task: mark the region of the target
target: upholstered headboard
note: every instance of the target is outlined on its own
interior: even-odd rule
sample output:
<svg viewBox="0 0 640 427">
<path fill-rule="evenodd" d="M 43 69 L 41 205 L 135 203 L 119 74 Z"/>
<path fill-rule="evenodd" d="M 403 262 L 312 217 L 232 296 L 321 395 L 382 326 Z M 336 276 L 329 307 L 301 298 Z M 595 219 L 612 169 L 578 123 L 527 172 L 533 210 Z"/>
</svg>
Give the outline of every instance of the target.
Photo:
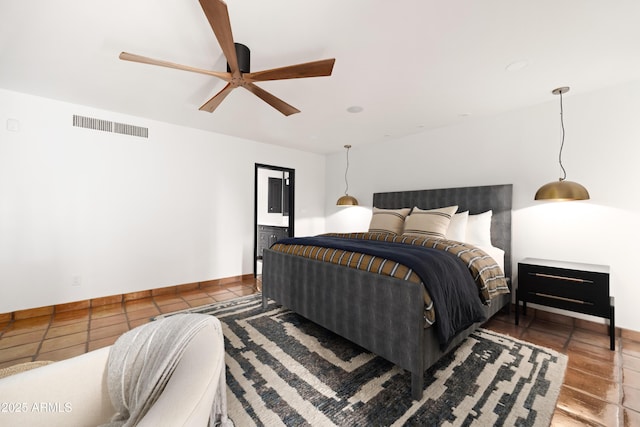
<svg viewBox="0 0 640 427">
<path fill-rule="evenodd" d="M 511 220 L 512 198 L 512 184 L 500 185 L 468 187 L 395 192 L 373 193 L 373 206 L 386 209 L 396 209 L 416 206 L 422 209 L 431 209 L 455 205 L 459 206 L 458 211 L 462 212 L 468 210 L 472 215 L 492 210 L 491 237 L 493 245 L 505 251 L 505 275 L 511 278 Z"/>
</svg>

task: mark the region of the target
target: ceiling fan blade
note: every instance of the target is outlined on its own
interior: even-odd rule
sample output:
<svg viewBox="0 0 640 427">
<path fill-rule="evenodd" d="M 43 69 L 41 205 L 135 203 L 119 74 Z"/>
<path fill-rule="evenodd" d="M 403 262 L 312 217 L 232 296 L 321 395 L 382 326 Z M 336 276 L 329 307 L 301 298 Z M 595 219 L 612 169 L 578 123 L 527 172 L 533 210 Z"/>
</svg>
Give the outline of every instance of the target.
<svg viewBox="0 0 640 427">
<path fill-rule="evenodd" d="M 240 74 L 234 42 L 227 6 L 225 2 L 221 0 L 199 0 L 202 8 L 212 28 L 220 46 L 227 60 L 231 73 L 238 78 Z"/>
<path fill-rule="evenodd" d="M 199 110 L 203 111 L 207 111 L 211 113 L 217 108 L 226 97 L 236 86 L 230 85 L 232 84 L 227 84 L 224 88 L 199 108 Z"/>
<path fill-rule="evenodd" d="M 275 96 L 252 83 L 249 82 L 242 86 L 279 111 L 286 116 L 300 112 L 301 111 L 283 101 Z"/>
<path fill-rule="evenodd" d="M 327 59 L 267 70 L 243 74 L 244 81 L 263 81 L 311 77 L 330 76 L 335 62 L 335 58 Z"/>
<path fill-rule="evenodd" d="M 125 52 L 119 54 L 119 59 L 123 60 L 160 66 L 203 74 L 217 77 L 226 81 L 230 81 L 232 77 L 231 73 L 212 71 L 189 66 L 183 65 L 161 60 L 158 60 L 142 56 Z"/>
</svg>

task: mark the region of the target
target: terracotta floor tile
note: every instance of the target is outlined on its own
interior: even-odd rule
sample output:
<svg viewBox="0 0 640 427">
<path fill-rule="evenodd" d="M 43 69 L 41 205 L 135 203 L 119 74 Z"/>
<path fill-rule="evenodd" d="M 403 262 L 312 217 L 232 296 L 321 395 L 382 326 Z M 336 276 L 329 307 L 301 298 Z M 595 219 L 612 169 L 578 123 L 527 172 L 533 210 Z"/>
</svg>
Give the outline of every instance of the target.
<svg viewBox="0 0 640 427">
<path fill-rule="evenodd" d="M 88 320 L 83 320 L 78 322 L 65 324 L 61 326 L 51 326 L 48 330 L 45 337 L 47 339 L 76 333 L 80 332 L 87 331 L 89 323 Z"/>
<path fill-rule="evenodd" d="M 158 306 L 169 305 L 184 302 L 184 301 L 181 297 L 174 294 L 169 294 L 171 295 L 163 295 L 155 296 L 153 297 L 154 301 Z"/>
<path fill-rule="evenodd" d="M 143 318 L 131 320 L 129 322 L 129 327 L 132 329 L 136 327 L 150 322 L 149 318 L 145 317 Z"/>
<path fill-rule="evenodd" d="M 213 286 L 208 286 L 202 289 L 203 291 L 209 295 L 214 297 L 219 294 L 223 294 L 232 293 L 227 288 L 219 286 L 220 285 L 217 285 Z"/>
<path fill-rule="evenodd" d="M 160 308 L 161 313 L 165 314 L 190 308 L 190 307 L 186 302 L 182 301 L 166 305 L 162 305 Z"/>
<path fill-rule="evenodd" d="M 30 362 L 33 361 L 33 357 L 26 357 L 18 359 L 14 359 L 10 361 L 0 362 L 0 369 L 16 365 L 22 363 Z"/>
<path fill-rule="evenodd" d="M 44 340 L 40 349 L 40 353 L 45 353 L 81 344 L 86 343 L 87 339 L 87 331 L 66 335 Z"/>
<path fill-rule="evenodd" d="M 516 324 L 515 323 L 516 305 L 512 304 L 509 312 L 507 313 L 504 309 L 494 315 L 494 318 Z M 524 327 L 528 327 L 529 325 L 535 318 L 533 309 L 528 309 L 526 317 L 522 312 L 522 308 L 520 308 L 519 326 Z"/>
<path fill-rule="evenodd" d="M 640 372 L 633 370 L 627 368 L 623 366 L 622 372 L 623 374 L 622 383 L 627 386 L 637 388 L 635 389 L 640 389 Z"/>
<path fill-rule="evenodd" d="M 620 402 L 621 394 L 620 386 L 618 382 L 600 377 L 581 371 L 572 368 L 568 368 L 565 374 L 564 385 L 591 395 L 599 399 L 607 401 L 616 404 Z"/>
<path fill-rule="evenodd" d="M 586 330 L 579 330 L 577 329 L 572 332 L 571 339 L 573 341 L 580 342 L 584 343 L 604 349 L 611 351 L 610 350 L 610 339 L 608 335 L 590 332 Z"/>
<path fill-rule="evenodd" d="M 564 338 L 568 340 L 569 337 L 573 331 L 572 327 L 564 324 L 556 323 L 536 318 L 531 323 L 529 326 L 529 330 L 537 330 L 546 333 Z"/>
<path fill-rule="evenodd" d="M 608 336 L 609 330 L 609 325 L 604 323 L 598 323 L 577 318 L 574 319 L 574 324 L 577 330 L 583 330 L 587 331 L 595 332 L 599 334 Z"/>
<path fill-rule="evenodd" d="M 135 300 L 125 302 L 126 313 L 127 312 L 135 311 L 152 307 L 156 307 L 156 305 L 151 297 L 147 298 Z"/>
<path fill-rule="evenodd" d="M 247 287 L 242 287 L 242 288 L 235 290 L 232 291 L 239 296 L 244 296 L 253 295 L 255 292 L 255 290 L 251 288 Z"/>
<path fill-rule="evenodd" d="M 88 320 L 90 315 L 89 309 L 83 309 L 81 310 L 75 310 L 62 312 L 54 314 L 52 322 L 52 325 L 60 326 L 66 324 L 73 323 L 84 320 Z"/>
<path fill-rule="evenodd" d="M 494 320 L 492 319 L 483 325 L 484 328 L 490 329 L 493 331 L 505 334 L 519 339 L 521 335 L 526 329 L 520 326 L 516 326 L 513 322 L 506 322 L 499 320 Z"/>
<path fill-rule="evenodd" d="M 561 352 L 563 351 L 566 344 L 569 338 L 553 334 L 537 329 L 532 329 L 530 328 L 523 332 L 520 338 L 526 341 Z"/>
<path fill-rule="evenodd" d="M 160 311 L 157 307 L 153 306 L 154 307 L 148 307 L 143 309 L 137 310 L 131 312 L 127 311 L 126 317 L 127 317 L 129 321 L 145 318 L 149 318 L 159 315 Z"/>
<path fill-rule="evenodd" d="M 35 360 L 45 360 L 58 361 L 67 359 L 86 353 L 87 346 L 85 342 L 71 347 L 68 347 L 44 353 L 40 353 Z"/>
<path fill-rule="evenodd" d="M 622 331 L 622 338 L 626 339 L 631 341 L 640 342 L 640 331 L 637 331 L 627 330 L 626 329 Z"/>
<path fill-rule="evenodd" d="M 211 304 L 215 302 L 216 301 L 212 298 L 208 296 L 206 296 L 206 297 L 188 300 L 187 301 L 188 304 L 192 307 L 197 307 Z"/>
<path fill-rule="evenodd" d="M 91 319 L 111 316 L 124 313 L 124 308 L 121 302 L 114 304 L 109 304 L 91 308 Z"/>
<path fill-rule="evenodd" d="M 42 316 L 38 317 L 19 320 L 12 322 L 3 333 L 3 337 L 11 336 L 12 335 L 26 333 L 38 330 L 46 329 L 49 325 L 51 320 L 51 316 Z"/>
<path fill-rule="evenodd" d="M 614 426 L 618 425 L 619 414 L 621 410 L 617 405 L 608 403 L 576 390 L 563 386 L 560 393 L 557 406 L 561 409 L 575 416 L 599 423 L 605 426 Z"/>
<path fill-rule="evenodd" d="M 626 368 L 636 371 L 640 372 L 640 358 L 628 355 L 627 355 L 623 353 L 621 356 L 623 366 Z"/>
<path fill-rule="evenodd" d="M 602 427 L 602 424 L 581 417 L 575 414 L 570 413 L 558 408 L 556 408 L 551 422 L 551 426 L 556 427 Z"/>
<path fill-rule="evenodd" d="M 545 322 L 552 323 L 559 328 L 563 326 L 573 330 L 574 324 L 574 318 L 563 314 L 554 313 L 549 311 L 537 310 L 535 316 L 536 320 L 539 320 Z"/>
<path fill-rule="evenodd" d="M 569 350 L 567 354 L 569 358 L 568 367 L 603 378 L 618 382 L 620 378 L 619 371 L 619 367 L 617 364 L 604 362 L 599 359 L 595 359 L 582 353 Z"/>
<path fill-rule="evenodd" d="M 40 342 L 34 342 L 36 343 L 31 343 L 15 346 L 8 348 L 4 348 L 0 349 L 0 362 L 4 362 L 27 357 L 34 357 L 40 345 Z"/>
<path fill-rule="evenodd" d="M 622 350 L 623 354 L 625 354 L 636 357 L 640 358 L 640 343 L 638 342 L 625 339 L 622 339 L 621 342 Z"/>
<path fill-rule="evenodd" d="M 95 329 L 91 329 L 89 333 L 89 337 L 90 341 L 93 341 L 107 337 L 118 336 L 129 330 L 127 323 L 122 323 Z"/>
<path fill-rule="evenodd" d="M 119 338 L 119 335 L 114 335 L 116 336 L 112 336 L 99 339 L 91 341 L 88 344 L 88 351 L 92 351 L 101 348 L 109 346 L 114 344 L 113 343 Z"/>
<path fill-rule="evenodd" d="M 623 385 L 623 397 L 622 402 L 623 406 L 637 412 L 640 412 L 640 389 L 635 388 Z"/>
<path fill-rule="evenodd" d="M 604 362 L 619 365 L 620 360 L 619 353 L 610 350 L 608 342 L 605 347 L 600 346 L 597 339 L 593 341 L 595 345 L 585 342 L 576 340 L 572 337 L 567 346 L 567 350 L 568 352 L 584 354 L 589 357 L 601 360 Z"/>
<path fill-rule="evenodd" d="M 623 408 L 623 426 L 626 427 L 635 427 L 640 426 L 640 412 L 633 411 L 625 408 Z"/>
<path fill-rule="evenodd" d="M 96 329 L 107 326 L 123 323 L 127 321 L 127 316 L 123 313 L 119 314 L 92 319 L 90 325 L 91 329 Z"/>
<path fill-rule="evenodd" d="M 184 300 L 189 301 L 196 299 L 204 298 L 208 297 L 208 294 L 202 290 L 198 289 L 180 293 L 180 295 Z"/>
<path fill-rule="evenodd" d="M 17 334 L 6 337 L 0 337 L 0 348 L 8 348 L 13 347 L 19 345 L 33 343 L 39 343 L 44 337 L 46 330 L 42 329 L 21 334 Z"/>
<path fill-rule="evenodd" d="M 217 301 L 224 301 L 232 299 L 238 297 L 233 292 L 228 291 L 224 292 L 212 294 L 209 295 Z"/>
<path fill-rule="evenodd" d="M 241 284 L 235 284 L 233 285 L 229 285 L 224 287 L 228 290 L 235 291 L 239 290 L 245 286 Z"/>
</svg>

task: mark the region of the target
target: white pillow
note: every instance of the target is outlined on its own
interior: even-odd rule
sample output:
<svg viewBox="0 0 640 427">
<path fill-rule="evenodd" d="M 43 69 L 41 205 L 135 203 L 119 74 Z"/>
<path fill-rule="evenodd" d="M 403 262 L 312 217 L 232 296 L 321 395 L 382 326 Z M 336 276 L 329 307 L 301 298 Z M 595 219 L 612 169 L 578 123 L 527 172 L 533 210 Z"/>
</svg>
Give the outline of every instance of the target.
<svg viewBox="0 0 640 427">
<path fill-rule="evenodd" d="M 450 223 L 445 236 L 447 240 L 451 240 L 461 242 L 465 242 L 467 225 L 469 215 L 469 211 L 465 211 L 460 213 L 456 213 L 451 219 Z"/>
<path fill-rule="evenodd" d="M 414 207 L 410 215 L 406 218 L 403 235 L 417 236 L 422 237 L 431 237 L 444 239 L 452 217 L 457 209 L 458 205 L 443 208 L 424 210 Z"/>
<path fill-rule="evenodd" d="M 484 246 L 482 247 L 492 246 L 491 239 L 491 225 L 492 211 L 490 210 L 483 213 L 475 215 L 469 215 L 468 217 L 465 242 L 475 246 Z"/>
<path fill-rule="evenodd" d="M 505 252 L 501 249 L 496 247 L 490 246 L 486 246 L 488 247 L 478 247 L 485 252 L 494 259 L 504 273 L 504 258 Z"/>
</svg>

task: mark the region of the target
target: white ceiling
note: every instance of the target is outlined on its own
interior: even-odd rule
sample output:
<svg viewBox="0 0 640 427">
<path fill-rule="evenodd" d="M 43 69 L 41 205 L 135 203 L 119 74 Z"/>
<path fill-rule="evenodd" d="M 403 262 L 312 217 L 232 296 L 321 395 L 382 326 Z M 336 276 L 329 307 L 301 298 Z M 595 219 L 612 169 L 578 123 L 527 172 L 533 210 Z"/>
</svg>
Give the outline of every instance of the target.
<svg viewBox="0 0 640 427">
<path fill-rule="evenodd" d="M 225 72 L 226 62 L 197 0 L 1 0 L 0 5 L 0 88 L 17 91 L 318 153 L 337 152 L 347 143 L 356 147 L 412 134 L 433 128 L 554 100 L 549 92 L 557 86 L 571 85 L 569 96 L 640 78 L 640 2 L 636 0 L 390 0 L 227 0 L 235 41 L 250 46 L 252 72 L 326 58 L 336 58 L 333 76 L 258 83 L 263 88 L 303 111 L 287 118 L 243 88 L 233 91 L 214 113 L 201 112 L 197 108 L 225 85 L 222 81 L 210 76 L 118 60 L 118 54 L 123 51 L 202 68 Z M 508 64 L 526 60 L 526 67 L 507 72 Z M 348 106 L 362 106 L 362 113 L 348 113 Z"/>
</svg>

